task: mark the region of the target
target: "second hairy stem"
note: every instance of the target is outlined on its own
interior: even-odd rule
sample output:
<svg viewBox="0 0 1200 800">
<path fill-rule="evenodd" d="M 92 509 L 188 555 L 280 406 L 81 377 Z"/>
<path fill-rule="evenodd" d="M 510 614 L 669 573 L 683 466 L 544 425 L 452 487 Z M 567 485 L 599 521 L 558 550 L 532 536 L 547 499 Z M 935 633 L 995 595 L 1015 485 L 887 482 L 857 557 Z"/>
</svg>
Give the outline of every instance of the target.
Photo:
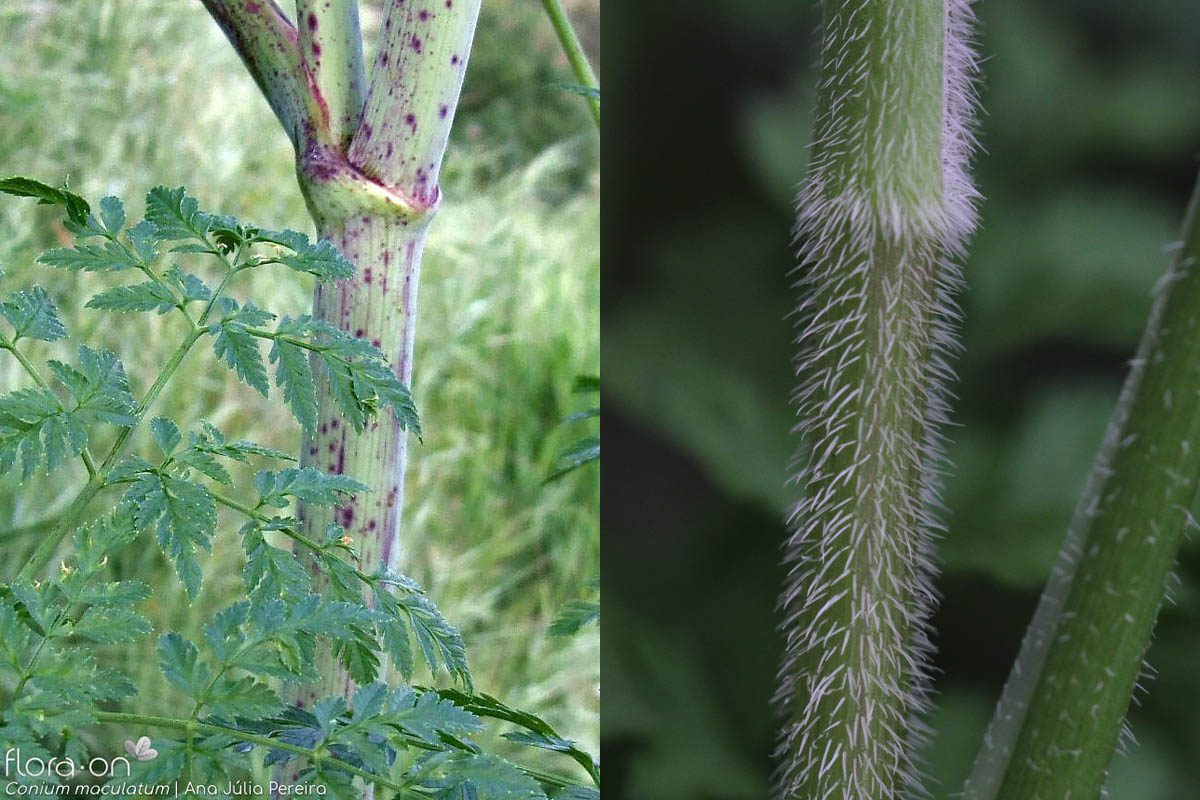
<svg viewBox="0 0 1200 800">
<path fill-rule="evenodd" d="M 1150 318 L 1066 539 L 1023 642 L 964 795 L 971 800 L 1041 800 L 1100 797 L 1178 550 L 1188 525 L 1196 525 L 1189 512 L 1200 484 L 1200 289 L 1200 179 L 1190 201 L 1176 258 L 1159 286 Z"/>
</svg>

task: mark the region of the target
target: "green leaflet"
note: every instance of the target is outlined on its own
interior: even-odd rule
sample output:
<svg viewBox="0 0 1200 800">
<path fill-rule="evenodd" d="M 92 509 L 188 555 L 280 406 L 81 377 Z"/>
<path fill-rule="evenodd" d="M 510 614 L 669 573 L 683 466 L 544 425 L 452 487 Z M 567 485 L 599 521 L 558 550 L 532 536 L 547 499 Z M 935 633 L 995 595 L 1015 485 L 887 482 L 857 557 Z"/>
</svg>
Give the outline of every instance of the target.
<svg viewBox="0 0 1200 800">
<path fill-rule="evenodd" d="M 159 448 L 165 456 L 170 456 L 183 439 L 178 427 L 171 419 L 163 417 L 158 417 L 150 421 L 151 434 Z"/>
<path fill-rule="evenodd" d="M 309 433 L 315 428 L 317 415 L 316 383 L 312 365 L 313 359 L 324 370 L 334 404 L 355 429 L 360 432 L 381 409 L 389 409 L 404 428 L 419 434 L 419 419 L 409 391 L 393 373 L 384 356 L 375 346 L 323 322 L 304 316 L 297 318 L 284 317 L 273 332 L 260 328 L 275 316 L 249 304 L 239 309 L 233 300 L 224 300 L 222 321 L 210 325 L 217 354 L 236 372 L 241 380 L 267 397 L 269 382 L 259 346 L 259 339 L 271 340 L 270 362 L 275 365 L 275 385 L 283 390 L 284 399 L 303 428 Z"/>
<path fill-rule="evenodd" d="M 195 645 L 176 633 L 169 633 L 160 637 L 157 649 L 160 669 L 168 681 L 189 696 L 194 696 L 201 693 L 209 678 L 209 671 L 199 663 L 199 652 Z"/>
<path fill-rule="evenodd" d="M 600 602 L 576 599 L 567 603 L 559 615 L 551 625 L 548 632 L 553 636 L 572 636 L 583 628 L 589 625 L 598 623 L 600 618 Z"/>
<path fill-rule="evenodd" d="M 141 263 L 133 253 L 116 241 L 107 241 L 100 244 L 81 244 L 73 248 L 61 248 L 48 251 L 37 259 L 41 263 L 75 272 L 115 272 L 138 268 Z"/>
<path fill-rule="evenodd" d="M 292 552 L 272 545 L 266 541 L 261 530 L 257 528 L 252 528 L 243 534 L 243 542 L 247 556 L 243 572 L 243 582 L 252 601 L 279 597 L 292 603 L 310 592 L 311 585 L 308 572 Z"/>
<path fill-rule="evenodd" d="M 66 634 L 105 644 L 128 641 L 139 638 L 150 632 L 150 626 L 147 620 L 135 612 L 127 608 L 94 606 L 85 610 L 78 620 L 66 629 Z"/>
<path fill-rule="evenodd" d="M 83 413 L 86 417 L 116 425 L 128 427 L 135 423 L 134 411 L 136 406 L 123 365 L 114 352 L 104 349 L 94 350 L 82 344 L 79 348 L 79 368 L 53 360 L 48 363 L 52 371 L 65 387 L 77 403 L 73 413 Z"/>
<path fill-rule="evenodd" d="M 432 672 L 436 673 L 442 669 L 469 691 L 473 686 L 466 658 L 465 646 L 459 632 L 448 622 L 415 582 L 403 576 L 388 576 L 376 579 L 375 603 L 384 618 L 380 625 L 380 633 L 385 647 L 395 666 L 406 680 L 410 680 L 415 669 L 413 641 Z M 395 594 L 388 587 L 400 589 Z"/>
<path fill-rule="evenodd" d="M 351 277 L 354 272 L 354 267 L 327 239 L 312 243 L 307 235 L 294 231 L 279 231 L 259 230 L 254 232 L 251 241 L 278 245 L 291 250 L 291 253 L 281 252 L 273 258 L 278 262 L 294 270 L 314 275 L 321 281 L 341 280 Z"/>
<path fill-rule="evenodd" d="M 381 409 L 388 408 L 403 428 L 420 436 L 419 419 L 408 388 L 395 376 L 382 353 L 372 344 L 307 315 L 296 318 L 284 317 L 270 336 L 274 341 L 270 359 L 277 365 L 276 384 L 284 388 L 285 397 L 298 420 L 310 432 L 315 425 L 316 415 L 315 383 L 307 355 L 311 352 L 324 367 L 335 406 L 357 431 L 362 431 L 368 421 Z"/>
<path fill-rule="evenodd" d="M 126 219 L 125 211 L 122 203 L 117 197 L 107 196 L 100 201 L 100 220 L 105 230 L 111 234 L 116 235 L 124 228 Z"/>
<path fill-rule="evenodd" d="M 260 471 L 255 476 L 255 484 L 260 494 L 259 505 L 283 508 L 289 504 L 289 497 L 303 502 L 321 506 L 335 506 L 341 502 L 341 495 L 364 491 L 368 488 L 362 483 L 343 475 L 329 475 L 309 466 L 273 471 Z"/>
<path fill-rule="evenodd" d="M 118 287 L 97 294 L 88 301 L 87 307 L 96 309 L 129 312 L 156 311 L 160 314 L 165 314 L 177 307 L 178 301 L 176 297 L 166 285 L 155 281 L 147 281 L 142 283 Z"/>
<path fill-rule="evenodd" d="M 69 334 L 58 316 L 56 304 L 43 287 L 34 287 L 27 290 L 21 290 L 11 293 L 6 300 L 0 302 L 0 314 L 13 326 L 13 335 L 9 341 L 13 343 L 22 338 L 27 338 L 45 341 L 56 341 L 65 337 Z"/>
<path fill-rule="evenodd" d="M 103 574 L 109 556 L 129 543 L 135 534 L 130 518 L 117 512 L 78 529 L 72 538 L 73 550 L 53 576 L 36 584 L 17 580 L 0 588 L 0 681 L 19 689 L 4 712 L 0 742 L 18 740 L 35 752 L 42 749 L 38 743 L 42 736 L 93 723 L 93 710 L 98 703 L 121 699 L 134 693 L 134 688 L 124 676 L 99 666 L 83 642 L 110 643 L 128 641 L 146 635 L 151 625 L 133 606 L 148 596 L 148 587 L 138 582 L 108 582 Z"/>
<path fill-rule="evenodd" d="M 189 446 L 172 455 L 173 462 L 183 468 L 193 469 L 218 483 L 232 485 L 232 479 L 226 468 L 220 463 L 219 458 L 245 463 L 252 457 L 265 457 L 279 460 L 294 461 L 294 457 L 281 451 L 244 440 L 227 443 L 223 433 L 210 424 L 202 421 L 200 431 L 189 432 Z M 171 445 L 172 451 L 179 441 Z"/>
<path fill-rule="evenodd" d="M 454 689 L 442 689 L 437 692 L 442 697 L 477 715 L 506 721 L 523 728 L 524 732 L 506 735 L 510 740 L 567 754 L 588 772 L 597 786 L 600 785 L 600 766 L 590 755 L 576 747 L 574 743 L 561 737 L 549 723 L 533 714 L 510 707 L 490 695 L 465 693 Z"/>
<path fill-rule="evenodd" d="M 48 388 L 33 387 L 19 390 L 0 397 L 0 470 L 8 470 L 19 462 L 23 479 L 29 478 L 43 465 L 48 473 L 69 458 L 81 454 L 88 444 L 88 423 L 104 422 L 124 427 L 132 425 L 134 404 L 123 367 L 113 352 L 80 346 L 79 351 L 79 368 L 57 361 L 48 362 L 51 370 L 74 400 L 74 408 L 69 408 Z"/>
<path fill-rule="evenodd" d="M 542 798 L 546 796 L 539 785 L 509 762 L 486 754 L 442 751 L 423 758 L 414 766 L 410 774 L 420 787 L 434 792 L 437 797 L 468 796 L 468 791 L 477 797 L 497 798 Z"/>
<path fill-rule="evenodd" d="M 291 454 L 247 440 L 227 441 L 225 435 L 216 427 L 205 421 L 200 421 L 200 431 L 189 433 L 190 448 L 244 463 L 249 461 L 251 456 L 259 456 L 279 460 L 292 461 L 296 460 Z"/>
<path fill-rule="evenodd" d="M 185 304 L 195 302 L 208 301 L 213 297 L 213 291 L 202 280 L 195 275 L 182 271 L 178 265 L 172 265 L 164 274 L 164 281 L 178 294 Z"/>
<path fill-rule="evenodd" d="M 38 199 L 39 204 L 61 206 L 65 208 L 70 219 L 77 224 L 83 224 L 90 212 L 90 206 L 85 199 L 63 188 L 55 188 L 30 178 L 20 177 L 12 177 L 0 180 L 0 192 L 21 197 L 30 197 Z"/>
<path fill-rule="evenodd" d="M 276 712 L 281 705 L 264 680 L 271 677 L 308 681 L 316 678 L 311 662 L 318 635 L 340 642 L 351 628 L 369 626 L 376 614 L 362 606 L 325 600 L 318 595 L 308 594 L 291 603 L 276 598 L 261 602 L 241 601 L 222 609 L 204 629 L 205 654 L 193 643 L 174 633 L 160 637 L 158 648 L 160 666 L 166 678 L 200 707 L 206 708 L 214 715 L 253 718 Z"/>
<path fill-rule="evenodd" d="M 588 435 L 575 442 L 559 455 L 554 472 L 545 480 L 549 483 L 592 462 L 601 460 L 600 435 Z M 598 394 L 600 390 L 600 377 L 593 375 L 578 375 L 575 381 L 574 392 L 578 394 Z M 600 417 L 600 411 L 597 405 L 570 415 L 563 421 L 567 424 Z"/>
<path fill-rule="evenodd" d="M 31 387 L 0 397 L 0 471 L 8 471 L 19 463 L 23 480 L 28 479 L 44 464 L 46 472 L 53 470 L 66 459 L 82 452 L 87 443 L 87 429 L 79 417 L 63 410 L 57 398 L 51 392 Z"/>
<path fill-rule="evenodd" d="M 207 235 L 219 218 L 201 211 L 197 200 L 187 195 L 183 187 L 172 189 L 160 186 L 150 190 L 146 197 L 146 219 L 155 226 L 157 238 L 164 241 L 197 240 L 209 246 Z"/>
<path fill-rule="evenodd" d="M 241 308 L 231 298 L 222 298 L 220 304 L 223 314 L 222 319 L 208 329 L 214 336 L 214 348 L 216 355 L 235 371 L 239 378 L 265 397 L 269 394 L 269 382 L 258 339 L 250 329 L 271 321 L 275 316 L 249 303 Z"/>
<path fill-rule="evenodd" d="M 217 521 L 215 502 L 210 492 L 200 484 L 172 476 L 155 473 L 140 474 L 121 500 L 131 510 L 139 530 L 154 530 L 160 547 L 172 562 L 189 596 L 194 598 L 200 590 L 201 572 L 195 552 L 197 548 L 208 550 Z"/>
<path fill-rule="evenodd" d="M 317 425 L 317 403 L 316 386 L 307 351 L 300 346 L 276 337 L 270 352 L 270 360 L 276 367 L 276 385 L 283 390 L 285 401 L 302 428 L 308 433 L 314 432 Z"/>
<path fill-rule="evenodd" d="M 589 463 L 600 460 L 601 450 L 600 436 L 587 436 L 574 443 L 560 455 L 556 466 L 556 470 L 547 480 L 554 480 Z"/>
</svg>

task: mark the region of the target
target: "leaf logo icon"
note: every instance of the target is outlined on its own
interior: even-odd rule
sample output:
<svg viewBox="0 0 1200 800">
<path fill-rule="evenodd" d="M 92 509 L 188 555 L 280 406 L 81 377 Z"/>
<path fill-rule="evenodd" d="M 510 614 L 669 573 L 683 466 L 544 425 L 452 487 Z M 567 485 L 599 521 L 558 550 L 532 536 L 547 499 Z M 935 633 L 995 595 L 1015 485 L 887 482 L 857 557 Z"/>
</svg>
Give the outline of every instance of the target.
<svg viewBox="0 0 1200 800">
<path fill-rule="evenodd" d="M 125 740 L 124 745 L 126 752 L 135 758 L 139 761 L 147 761 L 152 760 L 158 756 L 158 751 L 151 747 L 151 740 L 146 736 L 141 736 L 135 744 L 132 740 Z"/>
</svg>

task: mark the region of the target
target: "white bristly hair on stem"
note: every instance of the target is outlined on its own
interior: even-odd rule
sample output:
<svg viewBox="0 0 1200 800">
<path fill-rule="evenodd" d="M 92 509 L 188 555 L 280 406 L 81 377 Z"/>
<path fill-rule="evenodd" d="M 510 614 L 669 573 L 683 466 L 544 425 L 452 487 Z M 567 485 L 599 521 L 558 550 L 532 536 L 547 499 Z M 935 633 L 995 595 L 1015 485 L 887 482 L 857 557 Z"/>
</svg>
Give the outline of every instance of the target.
<svg viewBox="0 0 1200 800">
<path fill-rule="evenodd" d="M 793 479 L 805 489 L 790 518 L 792 533 L 785 546 L 786 582 L 780 605 L 786 642 L 776 701 L 783 718 L 774 791 L 777 800 L 879 799 L 922 794 L 916 751 L 927 732 L 920 718 L 928 709 L 929 616 L 934 606 L 932 540 L 939 528 L 938 500 L 951 356 L 955 348 L 957 265 L 975 221 L 975 193 L 967 167 L 972 148 L 975 60 L 969 38 L 973 17 L 969 0 L 825 0 L 816 128 L 807 179 L 799 196 L 796 232 L 800 261 L 796 408 L 805 456 Z"/>
</svg>

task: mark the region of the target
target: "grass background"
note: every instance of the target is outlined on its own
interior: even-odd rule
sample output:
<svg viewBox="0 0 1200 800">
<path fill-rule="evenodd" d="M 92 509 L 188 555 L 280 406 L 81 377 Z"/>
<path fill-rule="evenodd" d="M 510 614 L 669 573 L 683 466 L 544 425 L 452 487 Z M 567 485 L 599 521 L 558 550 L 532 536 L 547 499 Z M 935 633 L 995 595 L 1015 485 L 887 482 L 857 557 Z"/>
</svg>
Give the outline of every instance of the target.
<svg viewBox="0 0 1200 800">
<path fill-rule="evenodd" d="M 599 141 L 581 99 L 551 86 L 572 79 L 539 4 L 525 0 L 488 0 L 484 10 L 443 175 L 444 206 L 433 226 L 424 269 L 413 389 L 425 430 L 424 444 L 413 444 L 403 525 L 402 569 L 421 581 L 446 616 L 463 631 L 478 688 L 546 716 L 562 732 L 595 752 L 598 738 L 599 635 L 594 627 L 570 639 L 547 638 L 546 628 L 566 601 L 584 594 L 599 565 L 599 476 L 595 466 L 543 486 L 559 453 L 592 423 L 563 426 L 562 419 L 592 401 L 571 391 L 576 374 L 599 372 Z M 199 3 L 150 0 L 36 0 L 0 5 L 0 174 L 25 174 L 54 184 L 69 176 L 71 188 L 94 200 L 108 193 L 123 197 L 134 220 L 147 188 L 185 184 L 207 209 L 266 226 L 312 231 L 293 174 L 290 146 L 239 61 Z M 143 392 L 182 333 L 169 318 L 141 315 L 116 316 L 78 309 L 105 281 L 33 265 L 39 251 L 66 241 L 56 214 L 12 198 L 0 203 L 0 256 L 6 289 L 38 282 L 51 289 L 75 338 L 115 348 L 127 365 L 136 394 Z M 192 356 L 154 410 L 182 421 L 207 418 L 227 433 L 297 452 L 300 434 L 277 400 L 264 401 L 206 353 Z M 113 570 L 164 587 L 148 604 L 156 627 L 194 633 L 237 592 L 242 551 L 234 535 L 240 521 L 226 516 L 213 553 L 205 562 L 206 589 L 190 606 L 154 547 L 127 552 Z M 13 574 L 38 539 L 37 521 L 64 508 L 84 479 L 76 464 L 20 487 L 12 476 L 0 476 L 0 542 L 3 574 Z M 308 307 L 312 283 L 292 274 L 252 275 L 238 294 L 280 313 L 296 313 Z M 150 641 L 144 648 L 106 653 L 134 674 L 142 711 L 168 710 L 173 697 L 158 676 Z M 597 0 L 570 5 L 594 57 L 599 55 Z M 380 2 L 365 2 L 362 19 L 368 43 L 380 23 Z M 25 384 L 19 368 L 0 362 L 0 390 Z M 57 356 L 62 350 L 48 345 L 38 355 Z"/>
<path fill-rule="evenodd" d="M 820 4 L 695 0 L 683 20 L 676 2 L 609 3 L 605 34 L 628 58 L 610 59 L 608 73 L 604 310 L 606 484 L 604 745 L 609 796 L 663 800 L 751 799 L 767 796 L 775 723 L 769 707 L 780 652 L 773 608 L 784 576 L 778 566 L 785 507 L 796 498 L 783 482 L 794 449 L 791 359 L 792 198 L 805 172 Z M 975 3 L 983 75 L 977 177 L 983 196 L 981 224 L 965 263 L 964 324 L 950 453 L 956 467 L 946 486 L 948 532 L 940 543 L 942 604 L 936 618 L 936 736 L 926 762 L 935 798 L 955 797 L 964 780 L 1102 435 L 1180 223 L 1200 155 L 1200 6 L 1169 0 L 1008 0 Z M 1174 599 L 1162 612 L 1131 723 L 1138 740 L 1114 761 L 1108 795 L 1114 800 L 1189 800 L 1200 796 L 1200 673 L 1196 668 L 1200 607 L 1200 547 L 1194 532 L 1180 555 Z"/>
</svg>

